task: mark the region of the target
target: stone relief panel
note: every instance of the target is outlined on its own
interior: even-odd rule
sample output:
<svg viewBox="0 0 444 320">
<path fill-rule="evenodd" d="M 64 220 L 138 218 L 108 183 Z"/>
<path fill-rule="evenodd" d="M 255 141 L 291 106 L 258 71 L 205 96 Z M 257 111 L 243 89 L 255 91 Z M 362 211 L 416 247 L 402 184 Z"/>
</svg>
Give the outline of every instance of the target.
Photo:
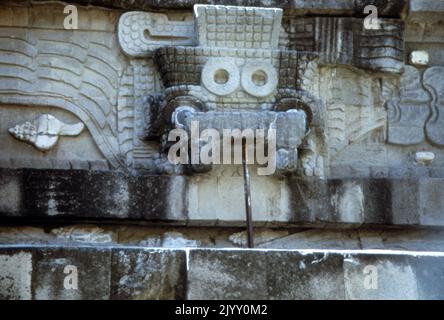
<svg viewBox="0 0 444 320">
<path fill-rule="evenodd" d="M 369 75 L 365 73 L 342 67 L 328 68 L 323 70 L 322 87 L 327 99 L 327 110 L 328 144 L 330 152 L 330 156 L 333 156 L 348 146 L 361 141 L 372 135 L 379 135 L 379 141 L 384 142 L 387 114 L 385 109 L 380 86 L 380 79 Z"/>
<path fill-rule="evenodd" d="M 386 77 L 397 77 L 404 70 L 404 23 L 399 19 L 381 19 L 381 28 L 377 30 L 365 30 L 363 24 L 363 19 L 343 17 L 302 17 L 283 16 L 282 10 L 223 6 L 196 5 L 194 11 L 195 29 L 184 29 L 183 21 L 163 20 L 165 28 L 172 32 L 162 41 L 152 41 L 139 52 L 131 52 L 132 59 L 142 56 L 151 57 L 160 74 L 161 88 L 158 95 L 151 95 L 146 109 L 145 138 L 152 141 L 161 141 L 162 148 L 167 149 L 165 133 L 175 126 L 184 127 L 184 123 L 171 123 L 169 119 L 179 111 L 189 121 L 195 117 L 201 119 L 204 114 L 211 111 L 208 116 L 227 120 L 218 122 L 220 127 L 231 127 L 227 123 L 242 123 L 234 120 L 237 116 L 233 111 L 254 112 L 287 110 L 292 108 L 304 110 L 307 116 L 307 136 L 300 136 L 299 155 L 293 159 L 292 170 L 307 175 L 324 177 L 331 157 L 343 147 L 369 138 L 384 141 L 387 115 L 381 90 L 377 90 Z M 119 36 L 127 32 L 126 39 L 119 39 L 123 50 L 128 53 L 128 46 L 140 44 L 136 35 L 131 38 L 127 23 L 129 17 L 135 21 L 146 20 L 131 31 L 139 36 L 149 28 L 155 14 L 135 12 L 121 17 L 119 24 Z M 347 75 L 338 74 L 339 81 L 332 80 L 332 85 L 325 90 L 319 66 L 345 65 L 354 68 Z M 259 85 L 249 80 L 259 71 L 265 74 L 268 81 Z M 343 86 L 350 88 L 353 94 L 328 95 L 330 91 L 337 93 Z M 372 78 L 358 69 L 381 72 L 380 77 Z M 178 38 L 189 41 L 186 46 L 177 42 Z M 161 152 L 156 167 L 163 161 Z M 194 44 L 190 35 L 195 32 Z M 353 99 L 363 101 L 346 101 Z"/>
<path fill-rule="evenodd" d="M 388 114 L 388 142 L 393 144 L 404 145 L 411 145 L 418 144 L 424 141 L 425 137 L 424 127 L 430 113 L 428 106 L 429 96 L 422 84 L 420 71 L 412 66 L 406 66 L 405 71 L 400 82 L 400 88 L 398 97 L 390 99 L 387 104 Z"/>
<path fill-rule="evenodd" d="M 349 65 L 370 70 L 401 73 L 404 65 L 404 24 L 401 20 L 380 19 L 380 30 L 364 29 L 363 19 L 343 17 L 287 17 L 283 25 L 287 35 L 286 48 L 301 51 L 313 51 L 319 53 L 321 64 L 338 64 Z"/>
<path fill-rule="evenodd" d="M 188 126 L 191 119 L 207 119 L 207 126 L 219 124 L 222 129 L 230 124 L 248 125 L 240 119 L 249 114 L 258 115 L 255 122 L 267 121 L 269 114 L 298 110 L 305 113 L 305 123 L 288 130 L 297 136 L 293 163 L 283 171 L 309 176 L 328 177 L 331 166 L 337 166 L 351 150 L 378 149 L 382 155 L 375 163 L 387 165 L 387 154 L 402 146 L 413 152 L 410 148 L 417 146 L 419 153 L 430 147 L 437 157 L 443 144 L 441 120 L 442 78 L 439 51 L 429 50 L 430 64 L 404 65 L 404 60 L 416 49 L 424 51 L 424 46 L 433 43 L 433 48 L 441 48 L 440 21 L 429 20 L 423 25 L 407 19 L 406 38 L 402 19 L 381 19 L 381 30 L 365 30 L 359 17 L 305 17 L 277 9 L 202 5 L 195 7 L 195 11 L 133 12 L 81 7 L 80 29 L 73 33 L 63 30 L 61 18 L 55 13 L 61 6 L 36 5 L 32 7 L 14 6 L 21 19 L 12 20 L 12 13 L 0 24 L 0 47 L 9 53 L 0 57 L 0 104 L 18 104 L 38 109 L 42 106 L 61 108 L 74 114 L 90 133 L 102 155 L 113 169 L 159 173 L 185 173 L 184 169 L 170 164 L 166 158 L 165 131 L 178 126 Z M 186 122 L 171 122 L 172 115 L 186 114 Z M 192 107 L 192 112 L 181 112 L 183 106 Z M 422 29 L 417 41 L 412 36 Z M 33 119 L 27 118 L 13 124 L 20 124 Z M 354 161 L 364 166 L 364 158 Z M 42 111 L 35 118 L 46 113 Z"/>
<path fill-rule="evenodd" d="M 74 32 L 63 29 L 63 6 L 59 4 L 43 4 L 30 7 L 15 5 L 12 10 L 2 6 L 0 9 L 4 18 L 0 24 L 0 50 L 5 53 L 0 55 L 0 104 L 18 104 L 37 110 L 43 107 L 53 107 L 65 110 L 75 115 L 91 134 L 97 146 L 111 167 L 116 169 L 126 166 L 121 157 L 118 140 L 117 116 L 118 90 L 127 59 L 120 53 L 113 28 L 117 15 L 115 11 L 90 8 L 79 8 L 79 30 Z M 37 138 L 36 145 L 40 144 Z"/>
<path fill-rule="evenodd" d="M 433 67 L 428 69 L 424 72 L 423 79 L 424 85 L 430 94 L 431 98 L 430 107 L 431 111 L 431 115 L 425 126 L 427 138 L 434 144 L 440 146 L 444 146 L 444 67 Z"/>
<path fill-rule="evenodd" d="M 419 70 L 412 66 L 408 66 L 401 79 L 399 96 L 389 101 L 388 105 L 389 115 L 388 142 L 393 144 L 406 145 L 414 145 L 422 143 L 426 140 L 433 145 L 441 147 L 444 146 L 444 141 L 442 127 L 443 117 L 441 107 L 444 94 L 441 83 L 444 79 L 444 67 L 433 67 L 429 68 L 424 71 Z"/>
<path fill-rule="evenodd" d="M 317 114 L 316 101 L 308 92 L 303 92 L 301 88 L 302 75 L 310 62 L 316 60 L 316 54 L 299 54 L 293 51 L 283 51 L 278 49 L 282 10 L 276 9 L 195 5 L 195 14 L 197 33 L 197 46 L 170 46 L 167 40 L 162 48 L 154 49 L 154 62 L 159 71 L 164 89 L 161 95 L 151 96 L 146 119 L 146 139 L 165 141 L 167 132 L 175 127 L 190 127 L 184 123 L 173 123 L 169 120 L 181 114 L 190 121 L 199 119 L 205 124 L 202 130 L 215 125 L 217 129 L 229 129 L 236 125 L 242 130 L 247 127 L 256 128 L 260 123 L 264 124 L 280 113 L 293 109 L 305 108 L 304 115 L 308 112 L 310 120 Z M 291 147 L 294 153 L 306 134 L 306 122 L 301 118 L 303 130 L 299 133 L 299 126 L 295 127 L 297 145 Z M 278 164 L 288 164 L 292 167 L 296 166 L 297 156 L 291 156 L 293 160 L 288 161 L 288 151 L 279 153 L 286 159 L 278 160 Z M 245 122 L 247 115 L 254 115 L 253 120 Z M 207 123 L 202 119 L 217 119 Z M 309 100 L 311 105 L 306 104 Z"/>
</svg>

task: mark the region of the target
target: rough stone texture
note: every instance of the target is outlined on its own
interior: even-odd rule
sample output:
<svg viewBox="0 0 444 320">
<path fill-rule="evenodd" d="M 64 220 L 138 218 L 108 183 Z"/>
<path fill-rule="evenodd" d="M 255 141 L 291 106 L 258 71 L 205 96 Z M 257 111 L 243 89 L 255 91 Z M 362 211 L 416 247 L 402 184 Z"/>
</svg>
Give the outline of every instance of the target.
<svg viewBox="0 0 444 320">
<path fill-rule="evenodd" d="M 412 251 L 363 250 L 294 250 L 278 251 L 225 249 L 221 250 L 191 249 L 188 254 L 182 249 L 151 249 L 122 246 L 116 247 L 81 246 L 0 246 L 0 299 L 128 299 L 317 299 L 442 299 L 444 280 L 441 272 L 444 259 L 442 252 L 421 253 Z M 78 267 L 78 289 L 66 288 L 68 272 L 64 272 L 67 265 Z M 374 276 L 375 282 L 368 281 L 368 276 Z M 372 273 L 368 272 L 370 266 Z"/>
<path fill-rule="evenodd" d="M 344 279 L 342 267 L 342 256 L 337 254 L 324 253 L 302 254 L 295 252 L 274 252 L 272 251 L 267 253 L 267 262 L 268 260 L 267 272 L 268 294 L 270 298 L 275 299 L 299 300 L 302 299 L 331 299 L 338 300 L 345 299 L 344 290 Z"/>
<path fill-rule="evenodd" d="M 376 30 L 366 29 L 362 19 L 343 17 L 320 17 L 308 18 L 292 17 L 283 25 L 288 37 L 287 47 L 294 50 L 313 51 L 320 53 L 320 63 L 329 65 L 334 64 L 352 65 L 361 68 L 373 70 L 401 73 L 404 65 L 404 59 L 403 55 L 404 49 L 403 36 L 404 24 L 401 20 L 380 19 L 380 27 Z"/>
<path fill-rule="evenodd" d="M 34 170 L 13 170 L 1 169 L 2 181 L 12 181 L 1 185 L 0 193 L 9 196 L 0 198 L 3 217 L 11 216 L 64 218 L 71 217 L 83 218 L 126 219 L 158 219 L 178 221 L 185 219 L 185 210 L 179 181 L 175 177 L 161 176 L 131 177 L 117 173 L 107 172 L 81 171 L 72 170 L 68 171 Z M 170 193 L 174 194 L 174 200 L 170 201 L 162 198 Z M 16 184 L 15 188 L 10 188 L 10 183 Z"/>
<path fill-rule="evenodd" d="M 118 245 L 151 248 L 241 248 L 247 247 L 245 227 L 220 227 L 204 228 L 197 226 L 160 226 L 115 225 L 103 224 L 93 225 L 75 224 L 68 227 L 62 227 L 57 223 L 51 223 L 47 221 L 44 227 L 32 227 L 11 225 L 0 227 L 0 242 L 5 245 L 23 244 L 30 245 L 93 245 L 97 246 L 110 245 Z M 255 247 L 265 249 L 299 249 L 336 250 L 345 249 L 349 250 L 368 249 L 440 252 L 444 250 L 444 231 L 427 228 L 418 229 L 408 228 L 381 228 L 339 229 L 311 229 L 277 228 L 272 228 L 255 227 L 254 232 Z"/>
<path fill-rule="evenodd" d="M 168 299 L 183 299 L 185 295 L 186 263 L 186 253 L 183 251 L 173 250 L 169 251 L 165 250 L 156 250 L 150 249 L 146 250 L 136 249 L 131 250 L 122 248 L 121 251 L 117 248 L 113 250 L 112 263 L 111 267 L 113 271 L 111 289 L 111 299 L 135 299 L 139 300 Z"/>
<path fill-rule="evenodd" d="M 243 225 L 245 217 L 242 178 L 234 170 L 235 176 L 214 178 L 210 177 L 144 176 L 133 177 L 122 174 L 109 172 L 40 170 L 17 170 L 1 169 L 0 197 L 0 213 L 2 217 L 49 218 L 60 220 L 69 218 L 86 219 L 123 219 L 157 221 L 178 225 L 186 224 L 195 225 Z M 318 227 L 329 225 L 358 226 L 363 224 L 380 225 L 442 226 L 444 222 L 442 215 L 443 204 L 441 194 L 442 179 L 342 179 L 320 180 L 315 178 L 305 179 L 290 177 L 285 180 L 258 176 L 252 178 L 254 220 L 259 227 L 270 223 L 304 225 Z M 207 202 L 215 195 L 213 201 Z"/>
<path fill-rule="evenodd" d="M 344 262 L 345 289 L 346 299 L 361 300 L 390 300 L 402 298 L 403 299 L 419 299 L 415 265 L 413 257 L 402 255 L 385 256 L 384 254 L 376 255 L 358 255 L 345 255 Z M 371 271 L 375 277 L 375 286 L 373 287 L 365 282 L 365 277 L 372 277 Z M 366 271 L 365 266 L 373 268 Z"/>
<path fill-rule="evenodd" d="M 27 300 L 31 299 L 32 295 L 31 286 L 31 278 L 33 269 L 32 264 L 32 257 L 30 253 L 25 251 L 2 250 L 0 257 L 0 299 L 3 300 L 7 299 L 12 300 L 19 300 L 17 299 Z"/>
<path fill-rule="evenodd" d="M 81 300 L 110 299 L 111 253 L 110 249 L 101 249 L 75 248 L 63 247 L 61 248 L 37 248 L 40 250 L 32 250 L 33 260 L 33 299 L 42 300 Z M 66 266 L 74 266 L 77 268 L 78 284 L 78 289 L 72 289 L 66 286 L 66 278 L 69 274 L 66 271 Z"/>
<path fill-rule="evenodd" d="M 431 15 L 433 16 L 440 13 L 444 12 L 444 5 L 443 3 L 439 1 L 427 0 L 410 0 L 409 7 L 409 15 L 413 16 L 425 14 Z"/>
<path fill-rule="evenodd" d="M 11 246 L 9 247 L 0 247 L 0 299 L 71 300 L 136 299 L 183 299 L 186 274 L 186 252 L 182 250 L 169 250 L 161 249 L 153 250 L 137 249 L 125 247 L 75 246 Z M 76 281 L 72 277 L 73 267 L 76 271 Z"/>
<path fill-rule="evenodd" d="M 429 255 L 416 253 L 377 251 L 370 252 L 356 251 L 267 251 L 242 251 L 192 250 L 189 255 L 188 298 L 197 299 L 235 299 L 241 297 L 245 299 L 281 299 L 416 299 L 439 298 L 442 294 L 442 277 L 438 275 L 438 269 L 442 260 L 442 254 Z M 247 275 L 250 267 L 255 267 L 253 277 Z M 374 275 L 376 287 L 366 277 Z M 241 265 L 234 255 L 246 262 L 246 265 Z M 437 276 L 437 285 L 433 286 L 432 276 Z M 374 274 L 366 271 L 370 267 Z"/>
<path fill-rule="evenodd" d="M 219 299 L 268 299 L 268 289 L 267 272 L 268 268 L 266 252 L 256 252 L 253 254 L 247 251 L 229 251 L 193 250 L 189 254 L 187 282 L 187 299 L 195 300 L 210 299 L 214 300 Z"/>
<path fill-rule="evenodd" d="M 351 179 L 322 181 L 314 182 L 309 180 L 291 179 L 290 184 L 293 217 L 289 221 L 298 221 L 315 224 L 324 223 L 346 223 L 358 225 L 363 224 L 385 224 L 416 225 L 420 224 L 429 225 L 440 224 L 438 215 L 432 223 L 432 219 L 425 223 L 424 217 L 433 212 L 437 212 L 433 204 L 420 200 L 423 196 L 427 197 L 428 192 L 421 191 L 422 180 L 390 180 L 386 179 L 362 180 L 355 180 Z M 442 207 L 439 203 L 436 207 Z"/>
<path fill-rule="evenodd" d="M 417 267 L 416 272 L 418 292 L 420 298 L 430 300 L 440 300 L 444 299 L 444 276 L 442 272 L 443 268 L 443 261 L 439 257 L 429 256 L 423 256 L 419 257 L 416 257 L 416 265 Z"/>
</svg>

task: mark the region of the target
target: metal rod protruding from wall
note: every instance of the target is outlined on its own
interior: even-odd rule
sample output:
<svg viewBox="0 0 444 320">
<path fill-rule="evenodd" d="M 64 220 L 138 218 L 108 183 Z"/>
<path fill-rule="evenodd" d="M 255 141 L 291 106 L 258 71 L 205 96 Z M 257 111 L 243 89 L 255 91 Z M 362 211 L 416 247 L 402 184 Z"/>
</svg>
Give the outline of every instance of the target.
<svg viewBox="0 0 444 320">
<path fill-rule="evenodd" d="M 254 248 L 253 228 L 252 219 L 251 197 L 250 182 L 250 176 L 247 164 L 248 162 L 248 157 L 247 150 L 246 141 L 244 141 L 242 147 L 242 159 L 243 171 L 244 185 L 245 205 L 246 211 L 247 233 L 248 248 Z"/>
</svg>

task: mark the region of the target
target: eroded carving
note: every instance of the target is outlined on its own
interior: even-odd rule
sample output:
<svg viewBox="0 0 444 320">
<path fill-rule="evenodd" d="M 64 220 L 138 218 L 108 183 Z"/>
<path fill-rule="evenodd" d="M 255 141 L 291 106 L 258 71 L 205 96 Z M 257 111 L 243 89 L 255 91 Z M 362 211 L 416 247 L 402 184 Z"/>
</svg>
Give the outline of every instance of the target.
<svg viewBox="0 0 444 320">
<path fill-rule="evenodd" d="M 293 17 L 284 24 L 288 37 L 287 47 L 294 50 L 319 52 L 320 56 L 320 62 L 324 64 L 340 64 L 351 65 L 361 68 L 373 70 L 400 73 L 404 65 L 404 43 L 403 39 L 404 25 L 401 20 L 379 19 L 382 28 L 375 30 L 364 29 L 363 19 L 342 17 L 325 17 L 301 18 Z"/>
<path fill-rule="evenodd" d="M 421 71 L 412 66 L 406 66 L 406 71 L 402 77 L 398 96 L 388 101 L 387 105 L 389 113 L 388 140 L 389 143 L 401 145 L 415 145 L 423 142 L 426 138 L 431 143 L 437 146 L 444 146 L 444 131 L 443 108 L 444 90 L 442 84 L 444 80 L 444 67 L 433 67 L 426 69 L 421 76 Z"/>
<path fill-rule="evenodd" d="M 425 139 L 424 130 L 424 124 L 430 113 L 428 106 L 429 97 L 421 82 L 421 74 L 414 66 L 405 66 L 405 72 L 401 78 L 399 96 L 390 100 L 387 104 L 388 114 L 388 142 L 393 144 L 404 145 L 412 145 L 421 143 Z"/>
<path fill-rule="evenodd" d="M 430 104 L 431 110 L 431 116 L 427 121 L 425 126 L 427 137 L 430 141 L 430 142 L 439 146 L 444 146 L 444 67 L 433 67 L 428 69 L 424 72 L 423 79 L 424 85 L 432 97 Z"/>
<path fill-rule="evenodd" d="M 70 112 L 77 116 L 88 129 L 99 149 L 107 160 L 112 168 L 121 168 L 123 163 L 121 159 L 117 134 L 117 119 L 116 115 L 117 93 L 124 65 L 124 61 L 119 57 L 116 40 L 113 33 L 98 33 L 94 39 L 86 37 L 85 31 L 78 31 L 72 34 L 68 31 L 45 28 L 43 33 L 37 28 L 0 28 L 0 36 L 2 40 L 2 49 L 8 51 L 8 55 L 1 55 L 5 66 L 0 67 L 0 104 L 17 104 L 35 108 L 42 106 L 57 107 Z M 48 13 L 52 19 L 60 13 L 54 10 Z M 85 11 L 81 17 L 89 17 L 89 13 Z"/>
</svg>

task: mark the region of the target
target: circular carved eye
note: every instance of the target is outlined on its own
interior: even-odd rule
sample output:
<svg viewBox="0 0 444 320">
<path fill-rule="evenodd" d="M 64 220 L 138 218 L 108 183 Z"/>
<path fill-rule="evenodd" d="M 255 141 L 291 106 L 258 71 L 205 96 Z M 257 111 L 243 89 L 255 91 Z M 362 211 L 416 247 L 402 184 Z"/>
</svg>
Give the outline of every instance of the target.
<svg viewBox="0 0 444 320">
<path fill-rule="evenodd" d="M 275 89 L 277 87 L 278 81 L 277 73 L 274 67 L 270 63 L 266 62 L 250 62 L 245 65 L 242 71 L 241 80 L 242 86 L 246 92 L 247 92 L 251 95 L 258 97 L 264 97 L 270 95 Z"/>
<path fill-rule="evenodd" d="M 229 78 L 229 74 L 227 70 L 223 69 L 219 69 L 218 71 L 217 69 L 214 75 L 214 81 L 218 84 L 225 84 L 227 83 Z"/>
<path fill-rule="evenodd" d="M 267 74 L 262 70 L 258 70 L 252 74 L 252 78 L 251 78 L 253 83 L 258 86 L 264 86 L 267 82 Z"/>
<path fill-rule="evenodd" d="M 211 92 L 215 94 L 220 96 L 224 96 L 232 93 L 238 89 L 240 84 L 240 73 L 238 68 L 232 59 L 224 58 L 210 58 L 206 63 L 202 71 L 202 77 L 201 75 L 202 84 Z"/>
</svg>

